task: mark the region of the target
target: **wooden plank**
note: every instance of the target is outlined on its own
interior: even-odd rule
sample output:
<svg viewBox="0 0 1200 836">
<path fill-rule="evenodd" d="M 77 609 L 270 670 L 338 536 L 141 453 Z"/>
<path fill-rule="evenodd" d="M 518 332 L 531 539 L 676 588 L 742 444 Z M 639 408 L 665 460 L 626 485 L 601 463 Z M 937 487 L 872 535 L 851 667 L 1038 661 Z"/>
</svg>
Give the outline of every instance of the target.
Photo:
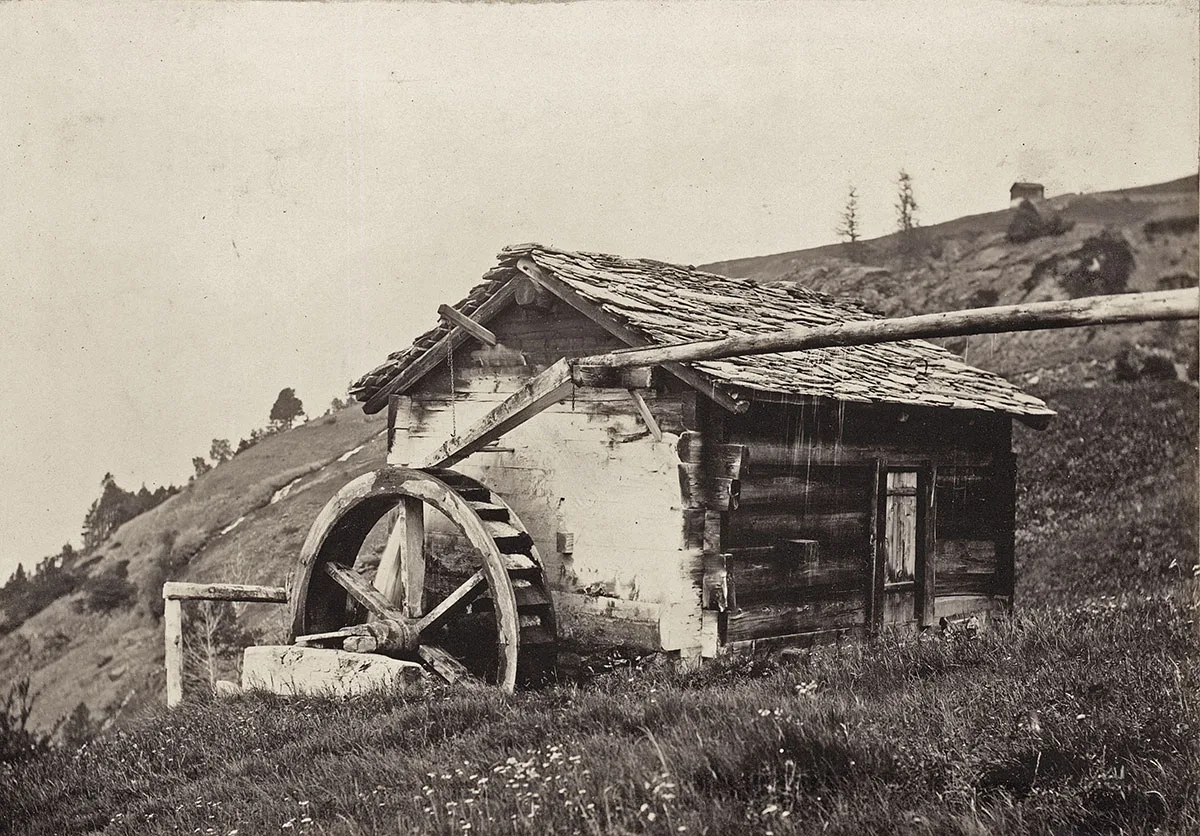
<svg viewBox="0 0 1200 836">
<path fill-rule="evenodd" d="M 782 601 L 819 600 L 837 596 L 843 592 L 860 591 L 868 588 L 869 577 L 864 555 L 850 555 L 840 559 L 805 560 L 800 553 L 769 547 L 730 550 L 727 560 L 730 586 L 734 591 L 739 606 Z M 809 541 L 814 547 L 809 552 L 819 554 L 814 541 Z"/>
<path fill-rule="evenodd" d="M 404 614 L 396 608 L 374 588 L 368 585 L 362 577 L 351 569 L 332 562 L 328 562 L 324 564 L 324 571 L 355 600 L 366 608 L 371 614 L 382 619 L 404 620 Z"/>
<path fill-rule="evenodd" d="M 468 669 L 449 653 L 440 647 L 422 644 L 418 648 L 418 655 L 438 675 L 449 684 L 459 683 L 469 686 L 477 686 L 481 684 L 472 675 Z"/>
<path fill-rule="evenodd" d="M 642 419 L 652 438 L 656 441 L 662 441 L 663 435 L 662 431 L 649 408 L 643 395 L 637 388 L 632 388 L 628 390 Z"/>
<path fill-rule="evenodd" d="M 820 541 L 823 551 L 851 550 L 860 552 L 866 548 L 870 532 L 870 512 L 865 507 L 858 510 L 816 513 L 803 513 L 803 509 L 791 510 L 764 507 L 761 511 L 746 514 L 742 509 L 732 515 L 726 549 L 760 546 L 772 546 L 781 539 L 810 539 Z"/>
<path fill-rule="evenodd" d="M 795 474 L 768 475 L 761 472 L 757 466 L 749 477 L 741 479 L 739 497 L 739 510 L 743 513 L 771 513 L 772 509 L 782 506 L 796 509 L 800 513 L 827 513 L 861 508 L 864 496 L 870 493 L 870 470 L 866 467 L 815 467 L 806 472 Z"/>
<path fill-rule="evenodd" d="M 162 595 L 167 601 L 184 599 L 274 603 L 288 603 L 287 589 L 280 587 L 217 583 L 209 584 L 172 581 L 164 584 Z"/>
<path fill-rule="evenodd" d="M 518 259 L 517 268 L 537 284 L 623 341 L 632 346 L 644 346 L 650 343 L 649 339 L 618 320 L 600 307 L 585 298 L 564 282 L 558 280 L 529 257 Z M 630 367 L 660 365 L 672 374 L 727 410 L 736 413 L 745 412 L 749 407 L 749 401 L 737 399 L 728 394 L 722 385 L 691 368 L 677 363 L 634 363 L 626 364 Z M 587 363 L 583 364 L 573 363 L 574 368 L 595 364 Z"/>
<path fill-rule="evenodd" d="M 1005 604 L 1002 599 L 995 598 L 989 595 L 939 595 L 935 600 L 937 618 L 945 618 L 952 619 L 959 616 L 984 615 L 995 609 L 1003 608 Z"/>
<path fill-rule="evenodd" d="M 165 655 L 167 706 L 174 707 L 182 701 L 182 684 L 183 662 L 181 601 L 176 597 L 167 597 L 164 588 L 164 611 Z"/>
<path fill-rule="evenodd" d="M 425 615 L 416 622 L 415 629 L 419 632 L 424 632 L 435 629 L 452 615 L 463 609 L 482 592 L 486 584 L 484 573 L 482 569 L 477 571 Z"/>
<path fill-rule="evenodd" d="M 823 326 L 797 326 L 766 333 L 742 334 L 716 340 L 694 341 L 665 346 L 622 350 L 577 360 L 579 366 L 595 365 L 613 368 L 715 359 L 840 346 L 866 345 L 905 340 L 1076 327 L 1131 322 L 1195 319 L 1200 313 L 1200 292 L 1195 287 L 1186 289 L 1110 295 L 1060 301 L 1038 302 L 891 318 L 849 321 Z"/>
<path fill-rule="evenodd" d="M 381 594 L 395 606 L 403 608 L 404 600 L 403 585 L 401 579 L 401 553 L 406 531 L 404 512 L 402 506 L 388 512 L 388 537 L 372 584 Z"/>
<path fill-rule="evenodd" d="M 438 307 L 438 312 L 441 317 L 452 325 L 458 326 L 471 336 L 488 346 L 495 346 L 499 343 L 496 335 L 484 326 L 447 304 L 443 304 Z"/>
<path fill-rule="evenodd" d="M 996 594 L 1008 597 L 1008 606 L 1012 607 L 1012 597 L 1014 593 L 1015 571 L 1015 501 L 1016 461 L 1012 453 L 999 454 L 994 478 L 997 495 L 996 515 L 997 525 L 995 540 L 996 548 Z"/>
<path fill-rule="evenodd" d="M 937 581 L 937 594 L 942 596 L 961 595 L 990 595 L 995 594 L 999 591 L 998 580 L 995 573 L 988 572 L 984 573 L 973 572 L 969 573 L 939 574 Z"/>
<path fill-rule="evenodd" d="M 885 584 L 909 581 L 915 578 L 917 554 L 917 503 L 915 493 L 917 472 L 886 472 L 887 490 L 884 522 L 886 558 Z M 913 493 L 909 494 L 906 489 L 912 487 Z"/>
<path fill-rule="evenodd" d="M 994 573 L 997 565 L 995 541 L 991 540 L 952 540 L 938 539 L 935 544 L 934 551 L 938 574 Z"/>
<path fill-rule="evenodd" d="M 523 387 L 496 407 L 461 435 L 451 438 L 424 460 L 421 467 L 449 467 L 502 436 L 507 432 L 520 425 L 551 405 L 568 397 L 574 389 L 567 362 L 562 360 L 529 381 Z"/>
<path fill-rule="evenodd" d="M 824 629 L 807 632 L 727 642 L 724 646 L 726 651 L 752 653 L 778 650 L 786 648 L 808 648 L 836 642 L 845 638 L 861 634 L 863 628 L 859 626 L 834 629 Z"/>
<path fill-rule="evenodd" d="M 842 466 L 868 467 L 877 459 L 882 459 L 897 467 L 924 464 L 932 459 L 941 464 L 949 464 L 953 462 L 986 464 L 990 463 L 992 453 L 954 446 L 955 440 L 950 434 L 925 440 L 891 444 L 856 442 L 813 436 L 790 442 L 767 439 L 758 440 L 738 438 L 749 445 L 756 472 L 782 475 L 801 474 L 814 467 Z"/>
<path fill-rule="evenodd" d="M 366 414 L 374 414 L 387 405 L 389 397 L 394 393 L 402 393 L 447 358 L 447 352 L 452 350 L 467 339 L 468 333 L 461 327 L 456 327 L 428 349 L 401 373 L 378 391 L 362 406 Z M 475 321 L 483 323 L 502 309 L 512 300 L 515 292 L 515 280 L 510 280 L 480 305 L 474 313 Z"/>
<path fill-rule="evenodd" d="M 886 498 L 886 494 L 881 483 L 884 473 L 881 461 L 874 461 L 874 475 L 872 479 L 869 532 L 870 536 L 871 574 L 870 596 L 867 602 L 867 628 L 869 633 L 874 634 L 881 628 L 883 619 L 883 599 L 885 579 L 884 564 L 886 557 L 886 549 L 882 532 Z"/>
</svg>

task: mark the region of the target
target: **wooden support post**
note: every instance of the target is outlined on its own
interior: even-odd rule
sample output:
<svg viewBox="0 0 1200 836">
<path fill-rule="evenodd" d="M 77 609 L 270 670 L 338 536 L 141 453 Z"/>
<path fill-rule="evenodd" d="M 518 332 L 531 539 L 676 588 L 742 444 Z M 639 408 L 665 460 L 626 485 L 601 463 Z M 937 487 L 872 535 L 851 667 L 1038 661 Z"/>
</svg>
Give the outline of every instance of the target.
<svg viewBox="0 0 1200 836">
<path fill-rule="evenodd" d="M 630 394 L 646 427 L 655 441 L 662 441 L 663 436 L 662 431 L 652 413 L 642 393 L 637 389 L 629 389 Z"/>
<path fill-rule="evenodd" d="M 403 607 L 403 589 L 401 581 L 401 552 L 405 536 L 404 511 L 402 505 L 388 512 L 388 537 L 383 550 L 373 583 L 382 596 L 398 607 Z"/>
<path fill-rule="evenodd" d="M 412 497 L 403 497 L 395 510 L 390 512 L 392 523 L 373 585 L 384 598 L 410 618 L 421 617 L 423 610 L 423 593 L 425 569 L 424 538 L 424 502 Z"/>
<path fill-rule="evenodd" d="M 168 707 L 174 707 L 182 701 L 182 685 L 183 663 L 181 602 L 179 598 L 166 598 L 164 605 L 165 657 L 167 700 Z"/>
<path fill-rule="evenodd" d="M 922 535 L 922 540 L 918 545 L 919 550 L 917 570 L 920 574 L 918 583 L 919 597 L 917 601 L 917 615 L 919 626 L 926 628 L 935 625 L 936 573 L 936 485 L 937 470 L 936 465 L 930 465 L 927 471 L 919 476 L 918 501 L 918 530 Z"/>
</svg>

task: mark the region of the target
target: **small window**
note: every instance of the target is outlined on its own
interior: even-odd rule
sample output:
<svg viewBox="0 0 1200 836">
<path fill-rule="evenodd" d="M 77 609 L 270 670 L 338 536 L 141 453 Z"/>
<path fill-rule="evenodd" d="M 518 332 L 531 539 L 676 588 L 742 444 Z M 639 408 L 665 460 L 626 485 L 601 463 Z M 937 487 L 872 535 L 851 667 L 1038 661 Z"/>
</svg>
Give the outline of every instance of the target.
<svg viewBox="0 0 1200 836">
<path fill-rule="evenodd" d="M 896 471 L 886 473 L 885 537 L 886 561 L 885 583 L 889 585 L 915 582 L 917 518 L 917 473 L 913 471 Z"/>
</svg>

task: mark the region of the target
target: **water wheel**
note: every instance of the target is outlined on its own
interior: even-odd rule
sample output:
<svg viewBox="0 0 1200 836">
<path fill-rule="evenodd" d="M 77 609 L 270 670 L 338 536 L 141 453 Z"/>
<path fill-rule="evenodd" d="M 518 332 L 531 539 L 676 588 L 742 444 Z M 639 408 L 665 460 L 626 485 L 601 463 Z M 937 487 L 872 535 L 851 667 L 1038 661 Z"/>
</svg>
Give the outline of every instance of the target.
<svg viewBox="0 0 1200 836">
<path fill-rule="evenodd" d="M 298 560 L 290 592 L 292 641 L 303 644 L 333 646 L 423 661 L 444 679 L 478 678 L 511 693 L 519 677 L 534 677 L 552 665 L 556 633 L 553 609 L 536 546 L 511 508 L 481 483 L 450 470 L 388 467 L 361 476 L 346 485 L 327 503 L 311 527 Z M 393 509 L 399 509 L 373 582 L 354 568 L 371 530 Z M 456 543 L 450 568 L 425 538 L 425 506 L 435 508 L 457 530 L 441 540 Z"/>
</svg>

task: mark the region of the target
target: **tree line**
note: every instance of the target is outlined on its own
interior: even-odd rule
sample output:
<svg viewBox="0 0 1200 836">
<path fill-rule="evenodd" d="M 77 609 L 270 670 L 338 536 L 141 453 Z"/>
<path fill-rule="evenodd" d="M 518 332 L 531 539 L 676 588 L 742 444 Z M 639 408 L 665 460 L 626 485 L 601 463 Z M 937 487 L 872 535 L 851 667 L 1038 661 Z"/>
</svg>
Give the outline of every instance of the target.
<svg viewBox="0 0 1200 836">
<path fill-rule="evenodd" d="M 136 599 L 136 588 L 128 579 L 127 567 L 124 561 L 108 566 L 101 572 L 86 574 L 80 565 L 123 524 L 156 507 L 182 491 L 184 487 L 171 484 L 150 489 L 144 484 L 136 491 L 121 488 L 112 472 L 107 472 L 101 480 L 99 496 L 88 507 L 81 529 L 82 549 L 78 550 L 68 542 L 58 553 L 41 558 L 30 572 L 22 562 L 0 589 L 0 635 L 10 632 L 58 598 L 79 590 L 85 593 L 78 603 L 81 610 L 106 612 L 132 605 Z M 198 456 L 192 459 L 194 473 L 190 482 L 270 436 L 289 429 L 305 415 L 303 404 L 291 386 L 280 391 L 270 411 L 268 426 L 251 430 L 250 437 L 241 439 L 235 449 L 228 439 L 213 439 L 207 458 Z M 330 409 L 344 409 L 350 402 L 334 398 Z"/>
</svg>

